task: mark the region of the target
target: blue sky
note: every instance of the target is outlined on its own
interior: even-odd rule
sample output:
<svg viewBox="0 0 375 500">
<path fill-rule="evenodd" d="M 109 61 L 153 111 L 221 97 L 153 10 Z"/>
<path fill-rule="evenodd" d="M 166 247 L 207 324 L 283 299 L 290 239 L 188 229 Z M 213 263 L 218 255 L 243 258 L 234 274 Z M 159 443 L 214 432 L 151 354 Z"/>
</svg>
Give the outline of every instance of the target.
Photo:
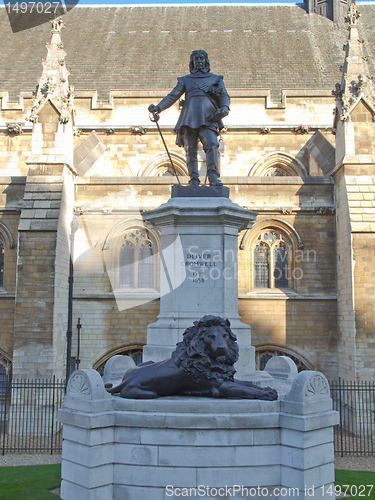
<svg viewBox="0 0 375 500">
<path fill-rule="evenodd" d="M 290 0 L 232 0 L 234 1 L 226 0 L 127 0 L 83 0 L 79 0 L 79 5 L 98 5 L 131 4 L 169 4 L 188 3 L 192 4 L 203 3 L 251 3 L 256 4 L 277 3 L 281 3 L 285 4 L 290 3 L 303 3 L 303 0 L 299 0 L 294 1 Z"/>
<path fill-rule="evenodd" d="M 192 4 L 203 3 L 247 3 L 258 4 L 277 3 L 281 4 L 296 3 L 303 3 L 303 0 L 236 0 L 168 0 L 102 0 L 79 0 L 79 5 L 103 5 L 126 4 L 169 4 L 188 3 Z M 368 1 L 374 2 L 375 0 L 365 0 Z"/>
</svg>

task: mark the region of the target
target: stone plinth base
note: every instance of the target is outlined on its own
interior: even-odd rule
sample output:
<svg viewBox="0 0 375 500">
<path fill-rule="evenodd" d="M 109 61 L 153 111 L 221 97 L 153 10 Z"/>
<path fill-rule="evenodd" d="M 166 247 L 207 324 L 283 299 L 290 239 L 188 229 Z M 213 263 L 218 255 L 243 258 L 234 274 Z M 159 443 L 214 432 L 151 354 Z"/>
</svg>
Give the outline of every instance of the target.
<svg viewBox="0 0 375 500">
<path fill-rule="evenodd" d="M 295 378 L 290 393 L 282 400 L 271 402 L 252 400 L 231 400 L 204 398 L 174 397 L 151 400 L 128 400 L 110 396 L 105 390 L 100 376 L 95 370 L 78 370 L 70 378 L 63 410 L 59 410 L 59 419 L 63 424 L 63 451 L 61 499 L 94 499 L 161 500 L 185 496 L 205 498 L 293 498 L 327 498 L 327 490 L 334 480 L 333 426 L 338 422 L 337 412 L 333 412 L 327 380 L 319 372 L 302 372 Z"/>
<path fill-rule="evenodd" d="M 178 184 L 172 186 L 171 198 L 178 197 L 222 197 L 229 198 L 229 188 L 225 186 L 198 186 L 200 187 L 183 186 Z"/>
</svg>

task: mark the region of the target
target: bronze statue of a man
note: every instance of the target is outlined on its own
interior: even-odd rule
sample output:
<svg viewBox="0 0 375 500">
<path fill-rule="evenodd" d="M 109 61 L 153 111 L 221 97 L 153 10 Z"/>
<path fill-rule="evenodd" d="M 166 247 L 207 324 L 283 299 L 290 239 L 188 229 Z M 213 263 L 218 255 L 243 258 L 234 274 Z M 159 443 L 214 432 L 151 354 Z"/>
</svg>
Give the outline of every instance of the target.
<svg viewBox="0 0 375 500">
<path fill-rule="evenodd" d="M 182 108 L 179 119 L 174 129 L 177 134 L 176 145 L 185 147 L 186 159 L 190 177 L 189 184 L 193 187 L 198 187 L 200 183 L 198 171 L 198 159 L 197 155 L 198 139 L 202 143 L 206 156 L 207 175 L 211 186 L 222 186 L 218 169 L 218 133 L 224 126 L 222 120 L 229 112 L 230 98 L 225 88 L 222 76 L 211 73 L 207 53 L 202 50 L 194 50 L 190 57 L 190 74 L 177 78 L 178 82 L 174 89 L 156 105 L 151 104 L 148 109 L 151 113 L 160 113 L 174 104 L 185 93 L 185 101 Z"/>
</svg>

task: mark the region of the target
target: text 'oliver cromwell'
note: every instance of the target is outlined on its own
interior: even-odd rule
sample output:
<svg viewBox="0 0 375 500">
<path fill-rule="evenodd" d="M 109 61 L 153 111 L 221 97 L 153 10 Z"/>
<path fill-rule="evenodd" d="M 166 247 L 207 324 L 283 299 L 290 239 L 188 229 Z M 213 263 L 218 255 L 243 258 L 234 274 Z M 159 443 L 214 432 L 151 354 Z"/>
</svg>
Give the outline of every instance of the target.
<svg viewBox="0 0 375 500">
<path fill-rule="evenodd" d="M 197 155 L 198 141 L 202 143 L 206 156 L 207 173 L 210 185 L 215 186 L 222 186 L 218 169 L 218 133 L 224 126 L 222 120 L 229 112 L 230 98 L 225 88 L 222 76 L 211 73 L 207 53 L 202 50 L 194 50 L 190 58 L 190 74 L 179 78 L 176 87 L 156 105 L 151 104 L 148 109 L 152 113 L 160 113 L 174 104 L 185 93 L 185 101 L 182 108 L 179 119 L 174 129 L 177 134 L 176 145 L 184 147 L 186 154 L 186 159 L 190 177 L 189 184 L 193 187 L 198 187 L 200 183 L 198 171 L 198 159 Z"/>
</svg>

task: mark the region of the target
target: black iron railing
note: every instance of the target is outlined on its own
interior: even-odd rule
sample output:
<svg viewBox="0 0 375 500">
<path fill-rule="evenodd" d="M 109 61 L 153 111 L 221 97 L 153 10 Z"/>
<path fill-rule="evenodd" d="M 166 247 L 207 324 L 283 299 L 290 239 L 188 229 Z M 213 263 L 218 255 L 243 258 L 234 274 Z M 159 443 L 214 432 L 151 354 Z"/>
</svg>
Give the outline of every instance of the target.
<svg viewBox="0 0 375 500">
<path fill-rule="evenodd" d="M 54 378 L 37 380 L 12 379 L 8 377 L 0 383 L 0 449 L 2 454 L 9 453 L 60 453 L 62 445 L 62 433 L 61 424 L 56 421 L 57 410 L 62 406 L 65 390 L 65 381 Z M 333 408 L 340 413 L 340 424 L 334 428 L 335 453 L 341 455 L 375 455 L 375 382 L 348 382 L 341 380 L 330 383 Z"/>
<path fill-rule="evenodd" d="M 0 448 L 2 454 L 23 452 L 24 453 L 52 453 L 61 452 L 62 439 L 61 434 L 61 424 L 56 422 L 57 411 L 62 405 L 65 389 L 65 381 L 55 379 L 12 379 L 8 376 L 6 383 L 2 385 L 0 395 Z"/>
<path fill-rule="evenodd" d="M 342 456 L 347 455 L 375 455 L 375 382 L 348 382 L 340 379 L 339 382 L 330 382 L 331 396 L 333 400 L 333 409 L 338 411 L 340 415 L 340 424 L 336 426 L 334 434 L 335 444 L 335 453 Z"/>
</svg>

